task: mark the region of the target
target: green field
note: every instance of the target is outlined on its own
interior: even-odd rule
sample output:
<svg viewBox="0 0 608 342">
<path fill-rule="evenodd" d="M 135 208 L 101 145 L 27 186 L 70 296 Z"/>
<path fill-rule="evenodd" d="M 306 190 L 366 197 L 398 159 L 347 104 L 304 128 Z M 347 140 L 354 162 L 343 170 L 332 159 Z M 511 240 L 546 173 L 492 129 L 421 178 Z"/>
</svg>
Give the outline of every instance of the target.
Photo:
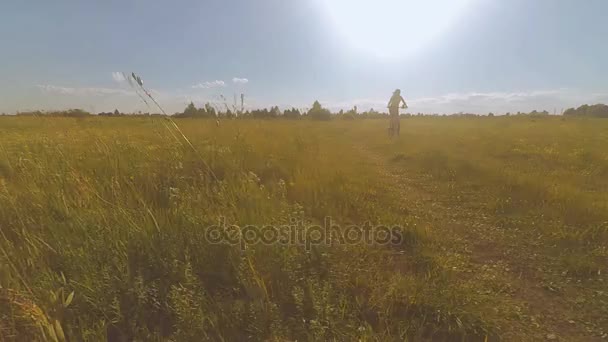
<svg viewBox="0 0 608 342">
<path fill-rule="evenodd" d="M 608 120 L 516 117 L 414 117 L 402 120 L 401 138 L 390 140 L 386 135 L 387 120 L 224 120 L 217 126 L 215 120 L 175 119 L 192 147 L 168 119 L 153 117 L 86 118 L 0 117 L 0 341 L 64 340 L 161 341 L 241 340 L 298 341 L 542 340 L 589 341 L 608 339 Z M 400 239 L 390 244 L 362 243 L 305 246 L 294 244 L 213 244 L 205 232 L 221 218 L 238 227 L 298 222 L 303 230 L 328 218 L 341 227 L 363 224 L 397 226 Z"/>
</svg>

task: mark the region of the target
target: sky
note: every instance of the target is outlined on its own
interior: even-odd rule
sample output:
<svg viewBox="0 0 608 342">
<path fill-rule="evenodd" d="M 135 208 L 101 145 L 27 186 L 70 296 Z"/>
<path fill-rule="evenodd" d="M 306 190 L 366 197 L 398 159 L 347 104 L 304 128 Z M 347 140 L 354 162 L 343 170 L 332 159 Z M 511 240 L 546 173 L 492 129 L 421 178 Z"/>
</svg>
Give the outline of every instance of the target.
<svg viewBox="0 0 608 342">
<path fill-rule="evenodd" d="M 499 113 L 538 110 L 560 113 L 563 109 L 587 103 L 608 103 L 608 20 L 608 1 L 602 0 L 293 0 L 104 0 L 39 0 L 15 1 L 0 2 L 0 112 L 78 108 L 93 112 L 114 110 L 152 112 L 122 77 L 122 73 L 137 73 L 167 112 L 181 111 L 191 101 L 201 107 L 206 101 L 216 105 L 233 104 L 235 94 L 245 94 L 246 108 L 271 106 L 309 108 L 315 99 L 334 110 L 358 107 L 360 111 L 371 108 L 384 112 L 393 89 L 400 88 L 411 112 L 438 113 Z"/>
</svg>

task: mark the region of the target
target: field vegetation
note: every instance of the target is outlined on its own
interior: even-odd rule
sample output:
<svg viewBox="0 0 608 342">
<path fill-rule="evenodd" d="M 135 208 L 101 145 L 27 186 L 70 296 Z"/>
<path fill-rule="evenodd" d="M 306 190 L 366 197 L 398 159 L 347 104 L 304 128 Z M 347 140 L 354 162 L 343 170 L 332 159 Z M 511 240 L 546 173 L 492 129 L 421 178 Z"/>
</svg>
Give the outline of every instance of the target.
<svg viewBox="0 0 608 342">
<path fill-rule="evenodd" d="M 0 341 L 199 341 L 203 340 L 334 341 L 449 341 L 537 340 L 592 341 L 608 337 L 608 121 L 586 116 L 409 117 L 402 119 L 400 139 L 386 137 L 387 120 L 352 120 L 357 110 L 328 121 L 327 112 L 319 106 L 311 117 L 321 120 L 200 120 L 190 117 L 170 119 L 155 116 L 121 117 L 23 115 L 0 117 Z M 211 243 L 205 232 L 221 218 L 236 226 L 298 223 L 304 226 L 323 223 L 328 216 L 339 226 L 365 223 L 398 227 L 401 238 L 388 245 L 362 243 L 312 246 L 273 244 L 232 245 Z"/>
</svg>

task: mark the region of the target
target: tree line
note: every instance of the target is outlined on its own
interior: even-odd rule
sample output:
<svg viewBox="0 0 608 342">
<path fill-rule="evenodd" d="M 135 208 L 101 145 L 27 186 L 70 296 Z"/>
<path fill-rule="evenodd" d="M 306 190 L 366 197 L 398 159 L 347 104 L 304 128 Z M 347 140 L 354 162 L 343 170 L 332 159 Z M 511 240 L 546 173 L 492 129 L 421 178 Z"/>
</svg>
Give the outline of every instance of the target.
<svg viewBox="0 0 608 342">
<path fill-rule="evenodd" d="M 327 120 L 331 119 L 331 112 L 323 107 L 318 101 L 315 101 L 309 110 L 302 110 L 295 108 L 288 109 L 281 111 L 278 106 L 274 106 L 269 109 L 268 108 L 256 109 L 244 111 L 231 110 L 228 106 L 223 110 L 218 110 L 207 102 L 203 107 L 197 108 L 192 102 L 180 113 L 176 113 L 172 116 L 179 118 L 215 118 L 222 117 L 231 118 L 236 117 L 243 118 L 266 119 L 272 119 L 281 117 L 291 119 L 299 119 L 303 117 L 307 117 L 319 120 Z"/>
<path fill-rule="evenodd" d="M 585 104 L 577 108 L 570 108 L 566 110 L 563 114 L 564 116 L 583 117 L 591 117 L 608 118 L 608 105 L 603 104 L 589 105 Z"/>
<path fill-rule="evenodd" d="M 348 111 L 341 110 L 335 113 L 324 107 L 316 100 L 309 109 L 303 109 L 293 108 L 282 110 L 277 106 L 266 108 L 240 111 L 235 108 L 231 109 L 225 105 L 223 109 L 207 103 L 198 109 L 192 101 L 182 112 L 174 113 L 171 117 L 180 118 L 216 118 L 263 119 L 307 119 L 320 120 L 343 119 L 347 120 L 362 119 L 373 119 L 386 118 L 387 113 L 376 111 L 372 109 L 359 113 L 356 105 Z M 568 108 L 562 115 L 570 117 L 587 117 L 608 118 L 608 105 L 603 104 L 589 105 L 585 104 L 576 108 Z M 93 114 L 81 109 L 72 109 L 63 111 L 41 111 L 19 112 L 16 115 L 25 116 L 50 116 L 73 117 L 85 117 Z M 496 115 L 491 112 L 486 115 L 459 112 L 451 115 L 444 114 L 402 113 L 402 117 L 421 116 L 435 116 L 477 117 L 484 116 L 492 117 Z M 161 114 L 153 113 L 123 113 L 116 111 L 96 113 L 100 116 L 161 116 Z M 505 116 L 530 116 L 537 117 L 548 116 L 550 112 L 534 110 L 530 112 L 505 113 Z"/>
</svg>

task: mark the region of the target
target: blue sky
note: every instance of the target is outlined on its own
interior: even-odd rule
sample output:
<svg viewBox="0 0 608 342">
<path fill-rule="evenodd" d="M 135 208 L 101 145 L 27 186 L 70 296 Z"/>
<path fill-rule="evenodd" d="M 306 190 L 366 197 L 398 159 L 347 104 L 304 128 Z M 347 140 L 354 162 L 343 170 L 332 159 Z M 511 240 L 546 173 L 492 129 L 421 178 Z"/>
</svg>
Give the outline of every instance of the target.
<svg viewBox="0 0 608 342">
<path fill-rule="evenodd" d="M 14 112 L 19 110 L 80 108 L 96 112 L 115 109 L 149 111 L 116 72 L 137 72 L 169 112 L 179 111 L 190 101 L 220 103 L 222 94 L 231 103 L 235 93 L 245 93 L 247 107 L 272 106 L 307 108 L 316 99 L 330 108 L 371 107 L 382 110 L 394 88 L 401 88 L 412 112 L 495 112 L 541 110 L 552 111 L 585 103 L 608 102 L 608 20 L 608 1 L 602 0 L 374 0 L 210 0 L 204 1 L 108 0 L 104 1 L 70 0 L 32 1 L 3 1 L 0 6 L 0 112 Z"/>
</svg>

